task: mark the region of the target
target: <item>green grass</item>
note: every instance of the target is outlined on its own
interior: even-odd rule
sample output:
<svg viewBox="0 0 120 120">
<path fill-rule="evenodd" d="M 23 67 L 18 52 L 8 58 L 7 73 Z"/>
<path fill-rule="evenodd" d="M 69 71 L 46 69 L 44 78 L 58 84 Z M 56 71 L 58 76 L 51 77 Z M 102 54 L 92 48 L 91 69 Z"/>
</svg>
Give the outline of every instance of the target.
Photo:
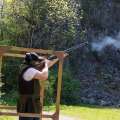
<svg viewBox="0 0 120 120">
<path fill-rule="evenodd" d="M 77 118 L 76 120 L 120 120 L 120 107 L 119 109 L 115 108 L 100 107 L 87 105 L 75 106 L 70 106 L 62 105 L 61 108 L 61 114 Z M 14 117 L 7 117 L 3 116 L 5 117 L 0 117 L 0 120 L 16 120 L 16 118 Z M 53 111 L 54 107 L 54 106 L 52 106 L 51 108 Z"/>
<path fill-rule="evenodd" d="M 120 120 L 120 109 L 114 108 L 99 107 L 95 106 L 85 106 L 81 105 L 83 106 L 62 106 L 61 109 L 62 107 L 61 112 L 62 114 L 69 115 L 75 117 L 79 118 L 76 120 Z"/>
<path fill-rule="evenodd" d="M 0 120 L 17 120 L 17 118 L 15 117 L 3 116 L 4 117 L 0 117 Z"/>
</svg>

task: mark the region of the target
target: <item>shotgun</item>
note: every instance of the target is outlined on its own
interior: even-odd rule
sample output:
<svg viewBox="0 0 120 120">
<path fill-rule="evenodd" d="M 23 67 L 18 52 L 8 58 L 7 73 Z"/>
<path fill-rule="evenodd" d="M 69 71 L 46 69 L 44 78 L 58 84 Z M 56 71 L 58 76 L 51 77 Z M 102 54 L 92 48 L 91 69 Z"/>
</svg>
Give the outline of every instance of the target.
<svg viewBox="0 0 120 120">
<path fill-rule="evenodd" d="M 69 48 L 63 51 L 66 53 L 68 53 L 72 52 L 72 51 L 82 47 L 86 45 L 87 43 L 88 45 L 88 42 L 84 42 L 84 43 L 79 44 Z M 45 66 L 45 60 L 43 59 L 42 58 L 40 64 L 37 65 L 37 68 L 41 71 Z M 53 60 L 57 58 L 58 57 L 54 55 L 50 55 L 47 59 L 49 60 Z"/>
<path fill-rule="evenodd" d="M 84 46 L 88 44 L 88 40 L 87 42 L 82 43 L 69 48 L 63 51 L 66 53 L 69 53 L 75 50 Z M 46 59 L 51 60 L 58 58 L 56 57 L 58 56 L 53 55 L 50 56 Z"/>
</svg>

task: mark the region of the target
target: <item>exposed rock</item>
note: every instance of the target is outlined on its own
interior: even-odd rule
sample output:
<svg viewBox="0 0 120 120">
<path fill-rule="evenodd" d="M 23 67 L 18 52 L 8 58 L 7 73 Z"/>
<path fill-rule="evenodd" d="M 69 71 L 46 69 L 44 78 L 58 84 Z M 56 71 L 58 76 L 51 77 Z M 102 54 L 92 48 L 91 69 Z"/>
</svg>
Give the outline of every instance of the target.
<svg viewBox="0 0 120 120">
<path fill-rule="evenodd" d="M 80 60 L 76 61 L 77 66 L 75 66 L 76 68 L 77 78 L 79 78 L 80 82 L 80 90 L 78 94 L 80 96 L 80 100 L 79 101 L 84 103 L 95 104 L 103 106 L 115 106 L 119 107 L 120 105 L 120 101 L 119 103 L 120 97 L 120 50 L 109 44 L 109 46 L 104 47 L 104 48 L 101 52 L 96 51 L 92 51 L 91 46 L 90 47 L 88 51 L 85 47 L 83 50 L 82 48 L 80 53 L 77 53 L 77 57 Z M 106 36 L 110 36 L 115 39 L 119 41 L 120 40 L 117 34 L 120 30 L 120 18 L 119 14 L 120 8 L 120 2 L 116 0 L 91 0 L 93 1 L 86 0 L 82 0 L 82 7 L 85 13 L 86 17 L 85 21 L 83 21 L 87 28 L 86 32 L 87 36 L 86 40 L 91 42 L 95 41 L 99 41 Z"/>
</svg>

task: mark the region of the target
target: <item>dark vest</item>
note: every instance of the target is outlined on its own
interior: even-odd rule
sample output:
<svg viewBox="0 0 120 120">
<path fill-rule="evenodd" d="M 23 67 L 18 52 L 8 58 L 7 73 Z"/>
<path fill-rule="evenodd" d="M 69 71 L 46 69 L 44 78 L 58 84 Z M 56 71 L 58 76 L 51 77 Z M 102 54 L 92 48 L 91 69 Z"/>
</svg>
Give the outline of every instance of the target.
<svg viewBox="0 0 120 120">
<path fill-rule="evenodd" d="M 19 94 L 25 95 L 23 94 L 32 95 L 37 95 L 38 93 L 38 96 L 40 91 L 39 90 L 40 86 L 39 85 L 39 81 L 37 80 L 25 81 L 23 77 L 23 75 L 27 69 L 31 68 L 31 66 L 28 66 L 24 68 L 23 69 L 20 74 L 19 76 L 19 80 L 18 83 L 19 81 L 18 85 L 19 89 Z"/>
<path fill-rule="evenodd" d="M 31 68 L 31 66 L 24 66 L 21 71 L 18 79 L 18 86 L 19 98 L 17 107 L 17 111 L 19 112 L 34 113 L 39 113 L 40 111 L 40 87 L 39 80 L 35 80 L 27 81 L 24 80 L 23 75 L 27 69 Z"/>
</svg>

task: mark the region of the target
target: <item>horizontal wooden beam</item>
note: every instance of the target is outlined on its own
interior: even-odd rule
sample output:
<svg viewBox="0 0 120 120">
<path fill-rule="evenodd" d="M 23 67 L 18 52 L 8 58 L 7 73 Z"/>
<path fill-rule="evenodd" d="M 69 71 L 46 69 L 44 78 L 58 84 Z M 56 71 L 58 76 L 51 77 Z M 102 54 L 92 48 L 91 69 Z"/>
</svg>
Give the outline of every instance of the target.
<svg viewBox="0 0 120 120">
<path fill-rule="evenodd" d="M 5 109 L 12 110 L 16 110 L 17 109 L 16 106 L 8 106 L 0 105 L 0 109 Z"/>
<path fill-rule="evenodd" d="M 15 53 L 22 53 L 23 54 L 27 52 L 34 52 L 42 54 L 52 54 L 55 52 L 52 50 L 45 50 L 41 49 L 29 48 L 18 47 L 12 46 L 0 46 L 0 51 L 4 51 L 3 50 Z"/>
<path fill-rule="evenodd" d="M 65 55 L 64 51 L 60 51 L 46 50 L 41 49 L 27 48 L 20 47 L 10 46 L 0 46 L 0 54 L 4 55 L 3 56 L 18 57 L 24 57 L 25 53 L 28 52 L 36 52 L 37 53 L 46 55 L 53 54 L 57 56 L 59 59 L 59 55 L 61 58 L 61 52 L 63 56 L 64 53 Z"/>
<path fill-rule="evenodd" d="M 24 58 L 26 56 L 22 54 L 10 53 L 3 53 L 3 57 L 4 56 L 8 57 L 6 56 L 11 57 L 13 57 L 18 58 L 16 57 L 20 58 Z"/>
<path fill-rule="evenodd" d="M 0 117 L 1 115 L 5 116 L 3 115 L 8 116 L 15 116 L 28 117 L 40 117 L 40 114 L 32 113 L 18 113 L 4 112 L 0 112 Z M 43 114 L 42 117 L 45 118 L 53 118 L 54 116 L 54 114 L 50 115 L 46 114 Z"/>
<path fill-rule="evenodd" d="M 40 117 L 40 114 L 32 113 L 20 113 L 6 112 L 0 112 L 0 115 L 15 116 L 19 116 L 30 117 Z M 0 105 L 0 110 L 3 110 L 1 109 L 6 110 L 15 110 L 18 108 L 16 106 L 12 106 Z M 46 112 L 41 116 L 44 118 L 53 118 L 54 114 L 55 113 L 47 114 Z"/>
</svg>

